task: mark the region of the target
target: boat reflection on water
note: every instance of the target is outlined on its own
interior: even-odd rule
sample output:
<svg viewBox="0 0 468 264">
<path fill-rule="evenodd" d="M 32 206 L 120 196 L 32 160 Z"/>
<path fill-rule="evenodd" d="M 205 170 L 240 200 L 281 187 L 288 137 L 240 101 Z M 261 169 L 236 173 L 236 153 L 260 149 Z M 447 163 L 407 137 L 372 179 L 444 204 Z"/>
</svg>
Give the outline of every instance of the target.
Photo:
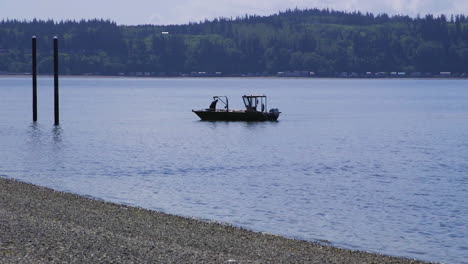
<svg viewBox="0 0 468 264">
<path fill-rule="evenodd" d="M 198 110 L 191 110 L 203 120 L 212 121 L 276 121 L 281 113 L 277 108 L 273 108 L 267 111 L 267 97 L 264 95 L 244 95 L 242 97 L 246 110 L 235 110 L 229 109 L 229 102 L 227 96 L 213 96 L 213 101 L 208 109 Z M 216 109 L 217 101 L 221 101 L 224 105 L 223 109 Z"/>
</svg>

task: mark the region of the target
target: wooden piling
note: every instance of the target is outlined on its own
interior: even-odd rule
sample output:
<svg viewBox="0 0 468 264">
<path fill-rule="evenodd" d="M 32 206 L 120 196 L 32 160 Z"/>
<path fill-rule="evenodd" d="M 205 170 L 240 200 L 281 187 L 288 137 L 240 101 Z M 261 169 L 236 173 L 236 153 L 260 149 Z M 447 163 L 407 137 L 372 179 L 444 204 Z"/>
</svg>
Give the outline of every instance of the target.
<svg viewBox="0 0 468 264">
<path fill-rule="evenodd" d="M 32 39 L 32 89 L 33 87 L 32 94 L 32 98 L 33 118 L 33 122 L 37 122 L 37 51 L 37 45 L 36 36 L 33 36 Z"/>
<path fill-rule="evenodd" d="M 54 125 L 59 125 L 59 79 L 58 52 L 58 38 L 59 37 L 55 36 L 53 41 L 54 51 Z"/>
</svg>

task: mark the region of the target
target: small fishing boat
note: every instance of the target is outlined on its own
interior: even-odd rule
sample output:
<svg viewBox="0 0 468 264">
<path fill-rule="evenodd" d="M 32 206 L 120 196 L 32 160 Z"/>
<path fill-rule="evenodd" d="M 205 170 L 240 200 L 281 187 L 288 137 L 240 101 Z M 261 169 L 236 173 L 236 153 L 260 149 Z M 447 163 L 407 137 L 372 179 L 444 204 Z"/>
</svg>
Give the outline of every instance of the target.
<svg viewBox="0 0 468 264">
<path fill-rule="evenodd" d="M 281 113 L 277 108 L 273 108 L 267 111 L 267 97 L 264 95 L 244 95 L 242 97 L 246 110 L 233 110 L 229 109 L 229 102 L 227 96 L 213 96 L 213 101 L 207 109 L 197 110 L 191 110 L 203 120 L 212 121 L 276 121 Z M 216 106 L 219 100 L 221 102 L 225 105 L 222 109 L 217 109 Z"/>
</svg>

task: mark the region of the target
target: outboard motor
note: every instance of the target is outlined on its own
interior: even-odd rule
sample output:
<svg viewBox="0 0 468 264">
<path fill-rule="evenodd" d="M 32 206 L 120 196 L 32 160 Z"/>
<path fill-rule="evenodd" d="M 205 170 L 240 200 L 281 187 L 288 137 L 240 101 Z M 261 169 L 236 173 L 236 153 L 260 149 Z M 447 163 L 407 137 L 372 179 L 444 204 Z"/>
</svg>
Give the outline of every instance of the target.
<svg viewBox="0 0 468 264">
<path fill-rule="evenodd" d="M 271 113 L 279 113 L 279 109 L 277 108 L 273 108 L 268 111 Z"/>
</svg>

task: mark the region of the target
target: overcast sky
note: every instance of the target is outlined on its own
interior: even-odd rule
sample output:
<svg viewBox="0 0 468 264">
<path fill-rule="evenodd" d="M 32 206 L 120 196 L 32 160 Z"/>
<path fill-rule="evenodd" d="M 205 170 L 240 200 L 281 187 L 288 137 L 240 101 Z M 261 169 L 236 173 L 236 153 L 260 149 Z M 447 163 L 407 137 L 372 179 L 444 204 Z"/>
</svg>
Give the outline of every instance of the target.
<svg viewBox="0 0 468 264">
<path fill-rule="evenodd" d="M 269 15 L 290 8 L 328 8 L 351 11 L 357 10 L 366 12 L 370 11 L 374 13 L 404 14 L 414 16 L 418 14 L 424 15 L 428 13 L 437 14 L 468 14 L 468 0 L 73 0 L 0 0 L 0 19 L 25 19 L 30 20 L 34 18 L 45 19 L 49 18 L 57 20 L 66 19 L 99 18 L 110 19 L 120 24 L 132 25 L 141 24 L 179 24 L 219 17 L 234 17 L 246 14 Z"/>
</svg>

